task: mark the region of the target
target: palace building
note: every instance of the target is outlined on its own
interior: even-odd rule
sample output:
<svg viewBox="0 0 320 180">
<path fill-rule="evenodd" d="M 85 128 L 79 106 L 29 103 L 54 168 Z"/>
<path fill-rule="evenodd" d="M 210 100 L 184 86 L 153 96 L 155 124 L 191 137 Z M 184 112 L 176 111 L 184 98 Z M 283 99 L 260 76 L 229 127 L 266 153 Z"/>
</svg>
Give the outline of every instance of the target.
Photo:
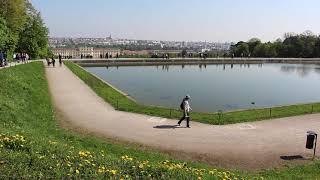
<svg viewBox="0 0 320 180">
<path fill-rule="evenodd" d="M 63 57 L 70 57 L 74 59 L 77 58 L 107 58 L 107 54 L 108 56 L 109 57 L 116 57 L 117 55 L 120 56 L 121 54 L 121 50 L 119 49 L 101 48 L 85 47 L 81 47 L 79 48 L 52 48 L 53 54 L 56 56 L 60 55 Z"/>
</svg>

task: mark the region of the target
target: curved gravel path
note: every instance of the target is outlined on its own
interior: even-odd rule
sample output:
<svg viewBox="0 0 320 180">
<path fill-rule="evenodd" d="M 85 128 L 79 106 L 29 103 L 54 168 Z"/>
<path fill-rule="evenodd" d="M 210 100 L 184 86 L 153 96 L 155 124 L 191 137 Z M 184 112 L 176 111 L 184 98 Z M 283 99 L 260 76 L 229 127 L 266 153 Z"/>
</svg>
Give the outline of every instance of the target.
<svg viewBox="0 0 320 180">
<path fill-rule="evenodd" d="M 309 130 L 320 131 L 320 114 L 316 114 L 285 118 L 249 123 L 244 123 L 220 126 L 209 125 L 193 122 L 191 122 L 191 128 L 175 127 L 177 120 L 170 120 L 162 118 L 117 111 L 99 97 L 82 81 L 64 66 L 60 67 L 54 68 L 46 68 L 46 72 L 50 90 L 55 106 L 65 119 L 73 125 L 87 130 L 91 132 L 102 134 L 108 137 L 113 137 L 158 148 L 165 151 L 184 152 L 180 154 L 193 156 L 200 160 L 209 162 L 214 165 L 228 168 L 247 169 L 258 169 L 274 167 L 284 164 L 290 161 L 283 160 L 280 156 L 292 156 L 301 155 L 303 159 L 295 160 L 295 162 L 306 162 L 312 155 L 312 151 L 305 149 L 306 132 Z"/>
</svg>

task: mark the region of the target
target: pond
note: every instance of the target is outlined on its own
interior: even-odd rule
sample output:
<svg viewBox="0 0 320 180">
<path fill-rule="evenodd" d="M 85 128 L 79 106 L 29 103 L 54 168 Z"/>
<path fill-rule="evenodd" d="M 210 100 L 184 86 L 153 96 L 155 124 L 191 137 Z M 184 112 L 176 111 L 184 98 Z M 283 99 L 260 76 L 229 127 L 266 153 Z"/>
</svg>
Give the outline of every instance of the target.
<svg viewBox="0 0 320 180">
<path fill-rule="evenodd" d="M 110 83 L 120 90 L 128 94 L 142 104 L 161 106 L 171 108 L 178 108 L 183 97 L 188 93 L 191 97 L 190 105 L 194 111 L 203 112 L 210 112 L 245 109 L 287 105 L 301 103 L 320 102 L 320 65 L 304 64 L 221 64 L 217 65 L 181 65 L 135 66 L 107 67 L 84 67 L 90 72 Z"/>
</svg>

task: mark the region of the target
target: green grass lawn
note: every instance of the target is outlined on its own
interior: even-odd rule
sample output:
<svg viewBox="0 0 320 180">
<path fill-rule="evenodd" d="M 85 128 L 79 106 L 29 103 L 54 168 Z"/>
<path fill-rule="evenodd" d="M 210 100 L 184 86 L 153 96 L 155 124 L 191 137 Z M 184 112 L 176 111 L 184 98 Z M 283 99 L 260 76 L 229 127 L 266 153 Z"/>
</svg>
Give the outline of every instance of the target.
<svg viewBox="0 0 320 180">
<path fill-rule="evenodd" d="M 0 70 L 0 164 L 0 179 L 15 178 L 31 179 L 42 178 L 53 178 L 60 179 L 64 177 L 76 178 L 121 179 L 194 179 L 201 177 L 207 179 L 213 179 L 226 176 L 233 177 L 238 177 L 238 175 L 211 168 L 203 164 L 189 163 L 173 160 L 167 155 L 149 150 L 142 150 L 133 145 L 123 145 L 80 135 L 60 129 L 55 116 L 49 93 L 42 61 Z"/>
<path fill-rule="evenodd" d="M 265 171 L 258 173 L 234 172 L 218 169 L 199 163 L 186 162 L 175 160 L 164 154 L 150 150 L 142 150 L 136 146 L 116 143 L 85 135 L 81 135 L 61 129 L 57 122 L 49 93 L 42 61 L 0 70 L 0 179 L 60 179 L 64 178 L 73 179 L 201 179 L 227 179 L 227 177 L 234 179 L 242 177 L 245 179 L 254 179 L 251 177 L 265 177 L 265 179 L 314 179 L 319 178 L 319 172 L 320 164 L 318 161 L 308 165 L 289 168 L 281 170 Z"/>
<path fill-rule="evenodd" d="M 279 107 L 275 107 L 271 108 L 271 114 L 270 112 L 270 108 L 260 109 L 255 109 L 239 111 L 229 112 L 225 112 L 221 114 L 217 113 L 203 113 L 191 112 L 191 120 L 204 123 L 218 125 L 231 124 L 235 123 L 255 121 L 276 118 L 300 115 L 320 112 L 320 103 L 315 103 L 313 104 L 307 104 L 287 106 Z M 181 111 L 161 107 L 149 106 L 142 105 L 134 101 L 123 95 L 106 84 L 104 82 L 75 64 L 71 62 L 65 62 L 68 68 L 87 84 L 90 87 L 102 98 L 109 103 L 118 110 L 150 115 L 168 118 L 173 118 L 177 119 L 181 117 Z"/>
</svg>

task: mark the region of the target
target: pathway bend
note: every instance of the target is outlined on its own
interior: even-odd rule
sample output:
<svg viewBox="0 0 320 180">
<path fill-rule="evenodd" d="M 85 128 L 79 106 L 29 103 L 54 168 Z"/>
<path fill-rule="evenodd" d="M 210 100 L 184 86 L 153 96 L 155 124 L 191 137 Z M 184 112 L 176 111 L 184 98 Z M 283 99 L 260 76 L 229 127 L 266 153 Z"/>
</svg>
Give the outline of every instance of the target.
<svg viewBox="0 0 320 180">
<path fill-rule="evenodd" d="M 305 149 L 306 132 L 309 130 L 320 131 L 320 114 L 316 114 L 285 118 L 255 122 L 220 126 L 202 124 L 195 122 L 191 122 L 191 128 L 175 128 L 176 120 L 172 120 L 125 112 L 116 111 L 114 108 L 99 97 L 81 80 L 68 69 L 64 66 L 60 67 L 54 68 L 46 68 L 46 73 L 52 98 L 57 109 L 72 125 L 88 130 L 90 132 L 102 134 L 108 137 L 115 137 L 127 141 L 139 143 L 161 149 L 166 151 L 183 152 L 191 155 L 215 165 L 227 168 L 248 169 L 258 169 L 275 167 L 287 163 L 279 157 L 284 156 L 289 156 L 300 155 L 306 158 L 311 156 L 312 152 Z M 320 155 L 319 150 L 316 155 Z"/>
</svg>

